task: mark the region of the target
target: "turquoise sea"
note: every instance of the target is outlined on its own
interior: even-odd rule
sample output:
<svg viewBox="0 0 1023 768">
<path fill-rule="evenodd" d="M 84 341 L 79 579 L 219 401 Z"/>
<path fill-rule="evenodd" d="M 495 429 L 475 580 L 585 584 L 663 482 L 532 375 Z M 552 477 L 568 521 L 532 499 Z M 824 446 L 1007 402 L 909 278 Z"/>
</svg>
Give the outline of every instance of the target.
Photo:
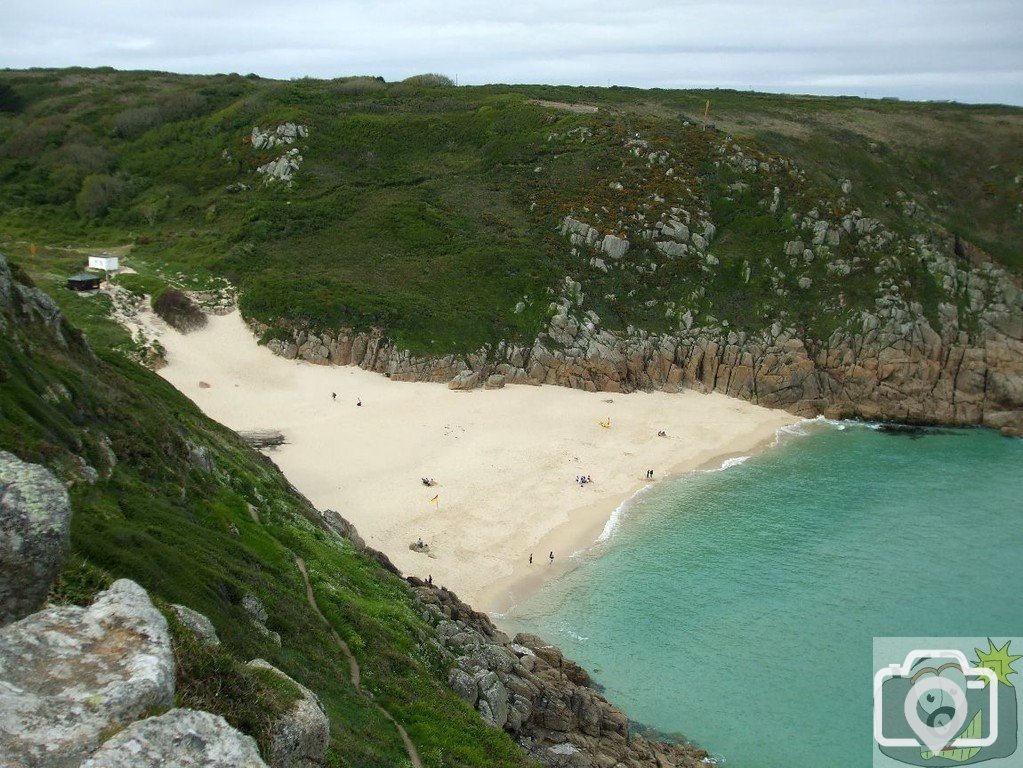
<svg viewBox="0 0 1023 768">
<path fill-rule="evenodd" d="M 581 663 L 631 719 L 664 732 L 682 734 L 723 760 L 727 768 L 806 768 L 871 766 L 872 638 L 876 636 L 1023 636 L 1023 442 L 983 430 L 943 430 L 917 438 L 882 433 L 863 423 L 806 422 L 781 435 L 777 446 L 736 466 L 660 482 L 627 503 L 610 538 L 578 557 L 580 566 L 516 608 L 504 623 L 548 638 Z"/>
</svg>

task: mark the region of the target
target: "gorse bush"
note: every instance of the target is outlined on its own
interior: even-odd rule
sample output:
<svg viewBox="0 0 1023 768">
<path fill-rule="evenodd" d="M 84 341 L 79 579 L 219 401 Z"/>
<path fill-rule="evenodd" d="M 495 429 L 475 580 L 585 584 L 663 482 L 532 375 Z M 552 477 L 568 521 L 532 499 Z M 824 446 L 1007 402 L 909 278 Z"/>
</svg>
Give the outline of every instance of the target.
<svg viewBox="0 0 1023 768">
<path fill-rule="evenodd" d="M 154 312 L 177 330 L 184 333 L 204 327 L 207 323 L 206 316 L 195 302 L 180 290 L 173 288 L 168 288 L 158 296 L 154 298 L 152 304 Z"/>
</svg>

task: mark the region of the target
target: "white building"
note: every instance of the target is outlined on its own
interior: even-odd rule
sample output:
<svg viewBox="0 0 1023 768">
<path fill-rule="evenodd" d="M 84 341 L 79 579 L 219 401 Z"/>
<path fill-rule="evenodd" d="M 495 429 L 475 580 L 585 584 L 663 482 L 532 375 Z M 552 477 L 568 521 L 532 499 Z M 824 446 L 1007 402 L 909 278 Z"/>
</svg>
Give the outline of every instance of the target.
<svg viewBox="0 0 1023 768">
<path fill-rule="evenodd" d="M 88 262 L 89 269 L 96 269 L 103 270 L 107 272 L 115 272 L 119 270 L 119 258 L 116 256 L 112 256 L 106 253 L 95 256 L 90 256 Z"/>
</svg>

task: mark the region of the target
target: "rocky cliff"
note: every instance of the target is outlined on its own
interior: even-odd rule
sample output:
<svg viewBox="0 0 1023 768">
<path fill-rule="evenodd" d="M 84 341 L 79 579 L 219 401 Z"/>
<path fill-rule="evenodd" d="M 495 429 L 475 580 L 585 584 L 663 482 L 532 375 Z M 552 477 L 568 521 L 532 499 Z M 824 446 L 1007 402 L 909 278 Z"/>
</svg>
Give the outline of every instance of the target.
<svg viewBox="0 0 1023 768">
<path fill-rule="evenodd" d="M 638 389 L 714 391 L 803 415 L 985 426 L 1023 435 L 1023 295 L 1017 279 L 976 247 L 947 232 L 924 213 L 925 206 L 901 192 L 884 202 L 890 224 L 866 214 L 852 202 L 852 183 L 844 179 L 833 194 L 809 185 L 805 173 L 785 158 L 758 152 L 728 136 L 704 139 L 701 151 L 714 158 L 712 168 L 696 175 L 686 151 L 663 141 L 659 149 L 636 133 L 621 136 L 608 127 L 605 138 L 621 167 L 617 179 L 569 198 L 547 199 L 539 188 L 531 205 L 562 213 L 553 247 L 566 248 L 569 271 L 559 289 L 546 296 L 547 326 L 530 345 L 499 343 L 465 356 L 417 357 L 394 346 L 382 332 L 294 330 L 267 343 L 276 354 L 323 364 L 353 364 L 400 379 L 448 381 L 457 389 L 513 383 L 561 385 L 595 391 L 625 392 Z M 600 312 L 630 310 L 640 302 L 648 320 L 642 326 L 608 327 Z M 765 233 L 739 245 L 730 231 L 747 226 L 757 220 Z M 525 297 L 516 312 L 541 299 Z"/>
<path fill-rule="evenodd" d="M 683 743 L 654 742 L 635 733 L 625 713 L 611 704 L 591 686 L 589 674 L 554 646 L 533 635 L 521 633 L 511 638 L 495 627 L 486 615 L 475 611 L 447 589 L 410 577 L 425 616 L 435 623 L 436 641 L 450 667 L 449 681 L 455 691 L 491 725 L 507 730 L 540 764 L 554 768 L 638 768 L 652 764 L 663 768 L 688 768 L 712 763 L 705 751 Z"/>
</svg>

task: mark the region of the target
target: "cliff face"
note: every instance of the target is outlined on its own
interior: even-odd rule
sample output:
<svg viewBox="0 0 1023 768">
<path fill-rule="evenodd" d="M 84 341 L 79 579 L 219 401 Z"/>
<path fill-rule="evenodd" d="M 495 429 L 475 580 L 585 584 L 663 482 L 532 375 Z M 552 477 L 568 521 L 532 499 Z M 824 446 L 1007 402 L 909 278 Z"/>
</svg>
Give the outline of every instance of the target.
<svg viewBox="0 0 1023 768">
<path fill-rule="evenodd" d="M 711 137 L 688 130 L 660 146 L 607 126 L 601 138 L 621 181 L 602 173 L 596 188 L 536 189 L 531 205 L 563 214 L 550 247 L 565 249 L 567 274 L 546 300 L 547 325 L 529 346 L 500 342 L 464 356 L 418 358 L 391 345 L 381 333 L 294 331 L 290 340 L 273 340 L 267 345 L 280 355 L 319 363 L 352 364 L 402 379 L 448 381 L 457 388 L 508 383 L 550 384 L 613 392 L 649 389 L 714 391 L 803 415 L 985 426 L 1023 435 L 1023 293 L 1016 278 L 979 249 L 945 231 L 914 199 L 901 192 L 884 201 L 888 222 L 868 215 L 852 203 L 852 183 L 845 179 L 833 193 L 815 188 L 790 160 L 742 146 L 731 137 Z M 635 325 L 610 322 L 615 317 L 643 316 Z M 515 312 L 538 300 L 525 297 Z"/>
<path fill-rule="evenodd" d="M 876 312 L 862 312 L 860 327 L 837 330 L 825 340 L 812 339 L 777 321 L 758 333 L 694 327 L 677 334 L 622 333 L 603 330 L 595 313 L 578 313 L 578 304 L 564 297 L 556 306 L 549 327 L 530 348 L 505 345 L 465 357 L 419 358 L 389 344 L 381 333 L 295 333 L 291 341 L 270 340 L 267 347 L 283 356 L 321 364 L 356 365 L 401 380 L 449 382 L 454 389 L 507 383 L 560 385 L 592 391 L 625 392 L 641 389 L 713 391 L 802 415 L 986 426 L 1012 434 L 1023 435 L 1023 294 L 1005 274 L 993 268 L 975 269 L 946 257 L 936 262 L 947 279 L 960 281 L 969 300 L 981 308 L 973 332 L 961 328 L 954 306 L 947 306 L 937 331 L 920 311 L 892 293 L 878 299 Z"/>
</svg>

